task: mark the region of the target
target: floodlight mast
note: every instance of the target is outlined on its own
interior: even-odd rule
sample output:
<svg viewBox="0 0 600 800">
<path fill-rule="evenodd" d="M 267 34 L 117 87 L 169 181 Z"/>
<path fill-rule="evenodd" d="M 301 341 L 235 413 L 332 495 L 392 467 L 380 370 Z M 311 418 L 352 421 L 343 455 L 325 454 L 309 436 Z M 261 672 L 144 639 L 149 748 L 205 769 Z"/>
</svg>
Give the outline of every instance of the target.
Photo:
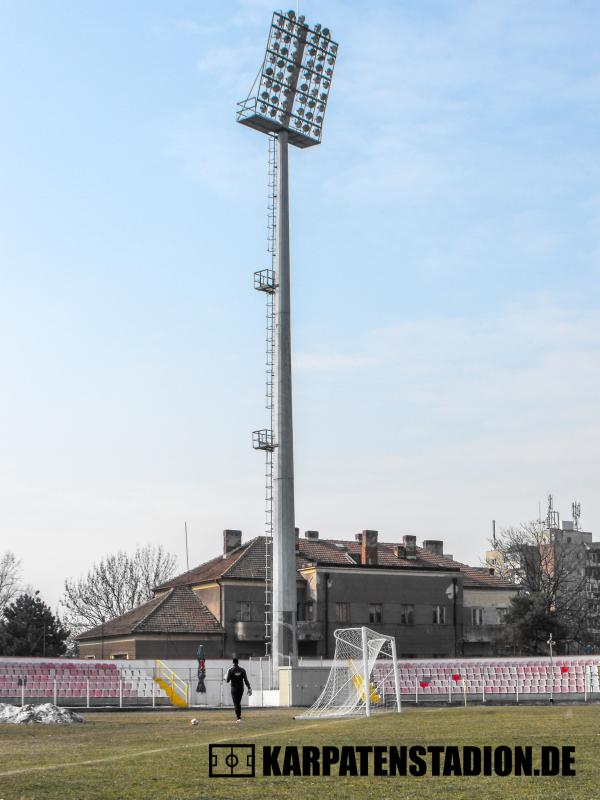
<svg viewBox="0 0 600 800">
<path fill-rule="evenodd" d="M 274 347 L 273 360 L 274 374 L 273 417 L 276 447 L 274 463 L 273 520 L 274 525 L 272 555 L 273 561 L 272 653 L 274 671 L 284 664 L 284 658 L 290 655 L 295 662 L 297 655 L 296 616 L 296 564 L 293 437 L 291 346 L 291 312 L 289 221 L 288 133 L 284 130 L 277 133 L 277 196 L 276 289 L 274 297 Z"/>
<path fill-rule="evenodd" d="M 255 288 L 271 294 L 273 304 L 271 432 L 255 431 L 255 448 L 267 451 L 267 464 L 272 459 L 272 517 L 267 505 L 267 519 L 272 521 L 272 598 L 271 621 L 266 624 L 266 639 L 271 638 L 273 677 L 277 686 L 279 668 L 297 658 L 296 538 L 295 526 L 291 349 L 291 320 L 288 144 L 303 148 L 320 144 L 323 122 L 338 46 L 331 39 L 330 32 L 318 25 L 311 29 L 305 22 L 305 18 L 291 12 L 274 12 L 262 68 L 248 97 L 238 105 L 237 121 L 274 138 L 276 143 L 274 275 L 271 279 L 267 270 L 254 274 L 259 276 L 267 274 L 267 278 L 255 278 Z M 267 485 L 267 504 L 271 496 Z"/>
</svg>

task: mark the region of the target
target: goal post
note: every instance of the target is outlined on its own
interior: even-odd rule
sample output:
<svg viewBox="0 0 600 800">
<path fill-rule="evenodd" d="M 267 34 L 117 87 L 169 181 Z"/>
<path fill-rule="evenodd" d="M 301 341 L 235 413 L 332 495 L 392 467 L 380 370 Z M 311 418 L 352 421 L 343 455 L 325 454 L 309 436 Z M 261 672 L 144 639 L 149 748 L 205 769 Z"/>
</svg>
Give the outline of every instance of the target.
<svg viewBox="0 0 600 800">
<path fill-rule="evenodd" d="M 391 637 L 391 650 L 393 669 L 396 700 L 398 714 L 401 712 L 401 698 L 397 656 L 395 638 Z"/>
<path fill-rule="evenodd" d="M 395 641 L 393 637 L 375 631 L 364 627 L 338 629 L 333 633 L 336 642 L 334 661 L 321 694 L 312 706 L 296 718 L 303 719 L 319 717 L 336 717 L 358 715 L 370 716 L 373 712 L 386 711 L 401 712 L 401 700 Z"/>
<path fill-rule="evenodd" d="M 370 674 L 368 660 L 368 644 L 367 629 L 364 627 L 361 628 L 361 640 L 363 663 L 363 686 L 369 686 L 369 691 L 365 691 L 365 712 L 367 717 L 370 716 Z"/>
</svg>

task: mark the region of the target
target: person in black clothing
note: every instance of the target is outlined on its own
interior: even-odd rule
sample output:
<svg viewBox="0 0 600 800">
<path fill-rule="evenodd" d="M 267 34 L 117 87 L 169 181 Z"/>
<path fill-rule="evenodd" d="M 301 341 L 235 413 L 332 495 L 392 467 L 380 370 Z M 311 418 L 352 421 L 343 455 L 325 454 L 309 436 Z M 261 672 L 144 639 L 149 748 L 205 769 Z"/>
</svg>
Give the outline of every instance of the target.
<svg viewBox="0 0 600 800">
<path fill-rule="evenodd" d="M 233 665 L 229 670 L 226 678 L 227 682 L 231 684 L 231 694 L 234 706 L 236 717 L 236 722 L 241 722 L 241 703 L 244 691 L 244 683 L 248 690 L 248 697 L 252 692 L 245 669 L 239 666 L 237 658 L 233 658 Z"/>
</svg>

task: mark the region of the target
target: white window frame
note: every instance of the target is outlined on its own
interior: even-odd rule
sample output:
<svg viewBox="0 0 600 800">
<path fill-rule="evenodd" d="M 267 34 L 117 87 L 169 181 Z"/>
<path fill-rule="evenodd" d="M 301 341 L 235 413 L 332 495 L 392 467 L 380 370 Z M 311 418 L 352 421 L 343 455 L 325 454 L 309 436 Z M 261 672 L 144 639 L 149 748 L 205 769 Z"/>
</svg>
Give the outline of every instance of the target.
<svg viewBox="0 0 600 800">
<path fill-rule="evenodd" d="M 481 607 L 471 607 L 471 622 L 473 627 L 480 627 L 484 625 L 484 609 Z"/>
<path fill-rule="evenodd" d="M 243 622 L 247 622 L 251 621 L 252 615 L 251 601 L 245 600 L 238 600 L 236 607 L 236 621 Z"/>
</svg>

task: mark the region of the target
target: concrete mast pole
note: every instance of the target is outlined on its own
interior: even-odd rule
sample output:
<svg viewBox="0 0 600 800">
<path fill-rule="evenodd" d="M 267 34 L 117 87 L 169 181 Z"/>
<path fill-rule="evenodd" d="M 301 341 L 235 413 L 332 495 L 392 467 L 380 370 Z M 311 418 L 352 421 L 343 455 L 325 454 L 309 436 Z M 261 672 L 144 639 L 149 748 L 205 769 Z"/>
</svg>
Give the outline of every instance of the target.
<svg viewBox="0 0 600 800">
<path fill-rule="evenodd" d="M 296 618 L 296 579 L 293 441 L 291 355 L 290 290 L 289 184 L 288 179 L 288 131 L 279 131 L 277 137 L 276 274 L 275 278 L 277 286 L 274 299 L 274 344 L 274 422 L 275 432 L 273 506 L 273 595 L 272 648 L 274 678 L 278 686 L 278 667 L 289 664 L 289 655 L 295 661 L 297 653 Z"/>
</svg>

